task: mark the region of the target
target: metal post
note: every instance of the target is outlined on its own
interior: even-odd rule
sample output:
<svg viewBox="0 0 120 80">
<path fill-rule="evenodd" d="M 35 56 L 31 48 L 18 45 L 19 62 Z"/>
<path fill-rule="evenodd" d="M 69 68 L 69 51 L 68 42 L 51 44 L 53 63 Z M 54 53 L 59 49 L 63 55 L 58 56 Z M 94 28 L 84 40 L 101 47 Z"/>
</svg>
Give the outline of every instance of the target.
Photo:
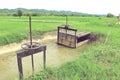
<svg viewBox="0 0 120 80">
<path fill-rule="evenodd" d="M 68 25 L 68 16 L 66 14 L 66 25 Z"/>
<path fill-rule="evenodd" d="M 22 80 L 23 80 L 23 72 L 22 65 L 22 61 L 21 57 L 17 55 L 18 66 L 19 74 L 19 79 Z"/>
<path fill-rule="evenodd" d="M 46 50 L 44 50 L 43 57 L 44 58 L 43 61 L 44 69 L 46 69 Z"/>
<path fill-rule="evenodd" d="M 32 67 L 32 74 L 34 74 L 34 63 L 33 54 L 31 55 Z"/>
<path fill-rule="evenodd" d="M 30 37 L 30 46 L 32 49 L 32 32 L 31 21 L 31 16 L 29 16 L 29 25 L 30 35 L 29 33 Z"/>
<path fill-rule="evenodd" d="M 57 38 L 57 42 L 59 45 L 59 36 L 60 28 L 58 26 Z"/>
<path fill-rule="evenodd" d="M 30 36 L 30 48 L 32 48 L 32 33 L 31 20 L 31 16 L 29 16 L 29 24 Z M 32 67 L 32 72 L 34 75 L 34 64 L 33 55 L 31 55 Z"/>
</svg>

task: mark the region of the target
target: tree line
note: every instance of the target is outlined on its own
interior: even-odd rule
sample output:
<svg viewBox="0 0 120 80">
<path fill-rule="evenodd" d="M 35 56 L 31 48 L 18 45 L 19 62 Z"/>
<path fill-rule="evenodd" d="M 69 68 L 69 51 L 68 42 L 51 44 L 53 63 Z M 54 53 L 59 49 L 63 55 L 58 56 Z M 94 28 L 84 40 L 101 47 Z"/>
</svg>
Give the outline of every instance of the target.
<svg viewBox="0 0 120 80">
<path fill-rule="evenodd" d="M 62 16 L 66 15 L 75 16 L 84 16 L 82 17 L 87 16 L 102 16 L 100 15 L 96 15 L 84 13 L 79 12 L 65 11 L 64 10 L 60 11 L 51 10 L 39 9 L 28 9 L 22 8 L 19 8 L 15 9 L 0 9 L 0 16 L 20 16 L 18 17 L 25 16 L 30 16 L 28 15 L 37 16 L 54 16 L 52 15 L 57 16 Z"/>
</svg>

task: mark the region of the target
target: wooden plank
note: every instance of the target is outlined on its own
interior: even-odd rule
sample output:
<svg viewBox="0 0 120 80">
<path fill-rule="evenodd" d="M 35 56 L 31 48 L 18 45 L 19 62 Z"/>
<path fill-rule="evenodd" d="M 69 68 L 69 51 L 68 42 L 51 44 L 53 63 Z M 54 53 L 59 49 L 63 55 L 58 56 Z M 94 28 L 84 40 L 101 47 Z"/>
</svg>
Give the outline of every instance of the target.
<svg viewBox="0 0 120 80">
<path fill-rule="evenodd" d="M 77 43 L 81 42 L 85 40 L 89 39 L 90 33 L 85 33 L 79 36 L 77 36 Z"/>
<path fill-rule="evenodd" d="M 77 38 L 90 34 L 92 33 L 90 32 L 77 32 L 76 37 L 77 35 Z"/>
<path fill-rule="evenodd" d="M 74 35 L 62 33 L 59 33 L 59 40 L 58 44 L 60 44 L 61 46 L 61 44 L 65 46 L 74 47 L 72 48 L 76 47 L 76 37 Z"/>
<path fill-rule="evenodd" d="M 77 31 L 77 29 L 67 28 L 59 26 L 57 27 L 60 29 L 64 29 L 68 30 Z"/>
<path fill-rule="evenodd" d="M 22 62 L 22 58 L 18 56 L 17 57 L 18 65 L 19 75 L 19 79 L 22 80 L 23 80 L 23 73 Z"/>
<path fill-rule="evenodd" d="M 44 50 L 43 55 L 43 64 L 45 70 L 46 68 L 46 50 Z"/>
<path fill-rule="evenodd" d="M 22 50 L 24 49 L 20 50 L 19 50 L 16 52 L 19 57 L 25 57 L 39 52 L 46 50 L 46 46 L 44 45 L 38 48 L 39 49 L 27 50 Z"/>
</svg>

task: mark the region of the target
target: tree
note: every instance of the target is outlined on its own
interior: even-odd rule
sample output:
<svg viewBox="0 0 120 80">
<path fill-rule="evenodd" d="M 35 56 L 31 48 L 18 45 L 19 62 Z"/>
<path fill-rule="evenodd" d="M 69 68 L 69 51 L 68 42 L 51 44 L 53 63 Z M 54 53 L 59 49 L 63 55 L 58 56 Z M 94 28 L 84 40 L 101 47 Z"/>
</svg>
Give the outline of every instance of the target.
<svg viewBox="0 0 120 80">
<path fill-rule="evenodd" d="M 107 16 L 109 18 L 114 17 L 114 15 L 110 13 L 108 13 Z"/>
<path fill-rule="evenodd" d="M 12 14 L 13 16 L 17 16 L 17 14 Z"/>
<path fill-rule="evenodd" d="M 32 13 L 32 16 L 38 16 L 40 15 L 36 13 Z"/>
<path fill-rule="evenodd" d="M 21 10 L 18 10 L 17 13 L 18 16 L 21 17 L 23 13 L 22 12 Z"/>
</svg>

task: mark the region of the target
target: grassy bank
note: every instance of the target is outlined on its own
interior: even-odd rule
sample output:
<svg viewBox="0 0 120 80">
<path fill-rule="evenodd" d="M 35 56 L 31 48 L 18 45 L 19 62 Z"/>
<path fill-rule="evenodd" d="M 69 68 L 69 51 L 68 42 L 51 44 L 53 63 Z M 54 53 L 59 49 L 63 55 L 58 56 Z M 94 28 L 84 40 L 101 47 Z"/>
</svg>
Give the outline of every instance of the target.
<svg viewBox="0 0 120 80">
<path fill-rule="evenodd" d="M 28 17 L 20 17 L 22 18 L 14 17 L 0 17 L 0 46 L 2 46 L 10 43 L 17 42 L 22 41 L 20 40 L 27 39 L 29 36 L 29 28 Z M 33 36 L 41 36 L 42 33 L 54 30 L 56 30 L 57 26 L 62 24 L 64 22 L 54 22 L 59 19 L 55 19 L 54 17 L 49 18 L 51 17 L 47 17 L 47 18 L 44 16 L 40 17 L 33 17 L 32 20 L 41 20 L 43 21 L 38 21 L 32 22 Z M 60 17 L 61 20 L 65 18 L 61 17 Z M 50 21 L 53 20 L 55 21 Z"/>
<path fill-rule="evenodd" d="M 119 80 L 120 78 L 120 48 L 119 37 L 120 39 L 119 31 L 120 27 L 116 26 L 110 27 L 106 27 L 106 30 L 103 30 L 103 32 L 99 31 L 103 34 L 107 36 L 105 37 L 100 39 L 93 43 L 89 44 L 89 45 L 85 52 L 80 55 L 81 56 L 73 61 L 69 62 L 68 62 L 62 65 L 61 67 L 57 68 L 46 68 L 48 69 L 44 72 L 41 72 L 35 76 L 35 80 L 41 79 L 42 80 Z M 31 78 L 30 78 L 28 79 L 33 79 Z M 108 28 L 108 32 L 107 30 Z"/>
<path fill-rule="evenodd" d="M 47 68 L 46 71 L 42 72 L 39 73 L 35 75 L 34 80 L 119 80 L 120 78 L 120 45 L 119 41 L 120 37 L 119 32 L 120 34 L 120 25 L 115 23 L 117 22 L 117 19 L 115 18 L 101 18 L 101 19 L 97 17 L 69 17 L 69 25 L 70 23 L 71 27 L 76 28 L 80 31 L 86 31 L 95 32 L 93 33 L 104 35 L 104 37 L 102 36 L 96 41 L 92 43 L 90 43 L 85 52 L 80 55 L 81 56 L 73 61 L 65 63 L 60 67 L 58 68 L 54 68 L 51 66 L 53 68 Z M 0 45 L 2 45 L 10 43 L 9 40 L 12 42 L 11 40 L 16 40 L 16 42 L 21 40 L 27 38 L 28 32 L 28 22 L 22 21 L 18 21 L 10 20 L 11 18 L 11 16 L 9 20 L 9 18 L 3 20 L 2 18 L 0 21 L 0 43 L 1 41 Z M 43 32 L 51 31 L 53 30 L 57 30 L 57 26 L 63 24 L 65 24 L 65 22 L 62 22 L 61 21 L 64 21 L 65 18 L 63 17 L 49 16 L 47 17 L 43 16 L 41 17 L 33 17 L 34 20 L 45 20 L 60 21 L 60 22 L 35 22 L 32 23 L 34 36 L 39 35 Z M 27 17 L 22 17 L 21 19 L 17 18 L 14 19 L 21 20 L 27 20 Z M 25 80 L 32 80 L 32 78 L 29 78 Z"/>
<path fill-rule="evenodd" d="M 28 17 L 20 17 L 22 18 L 14 17 L 2 17 L 1 15 L 0 20 L 0 46 L 15 42 L 18 42 L 24 39 L 27 39 L 29 35 L 29 28 Z M 108 29 L 112 29 L 108 27 L 112 27 L 116 21 L 116 19 L 101 18 L 101 19 L 97 17 L 75 17 L 73 16 L 68 18 L 69 21 L 68 22 L 73 28 L 77 28 L 80 31 L 84 31 L 82 30 L 86 31 L 99 32 L 97 33 L 107 32 L 108 30 Z M 34 20 L 34 22 L 32 22 L 33 34 L 33 36 L 35 36 L 39 37 L 42 33 L 54 30 L 57 30 L 57 27 L 60 25 L 65 24 L 65 17 L 57 16 L 42 16 L 38 17 L 32 17 L 32 20 Z M 105 28 L 107 27 L 107 29 Z"/>
</svg>

